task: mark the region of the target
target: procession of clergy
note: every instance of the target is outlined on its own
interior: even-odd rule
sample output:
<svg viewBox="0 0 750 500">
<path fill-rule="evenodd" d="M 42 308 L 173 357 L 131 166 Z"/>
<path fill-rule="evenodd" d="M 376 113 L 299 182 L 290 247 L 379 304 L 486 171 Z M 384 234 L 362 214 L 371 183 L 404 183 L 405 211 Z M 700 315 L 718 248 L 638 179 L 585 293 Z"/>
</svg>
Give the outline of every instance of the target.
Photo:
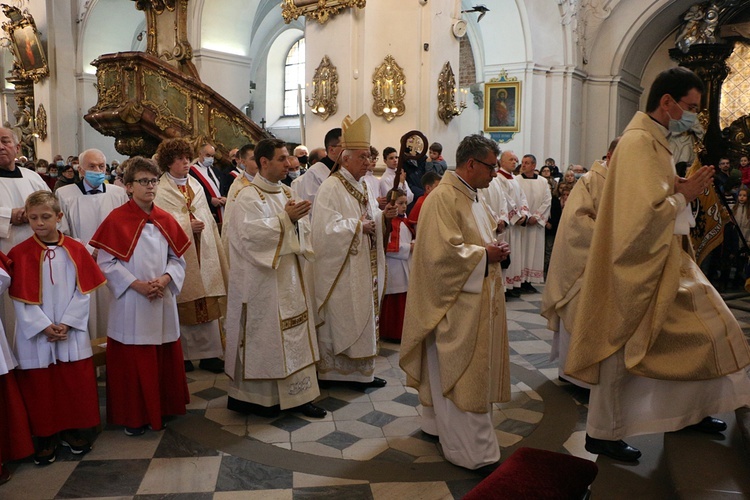
<svg viewBox="0 0 750 500">
<path fill-rule="evenodd" d="M 386 253 L 401 253 L 409 262 L 400 363 L 422 404 L 422 431 L 438 437 L 446 460 L 472 470 L 497 463 L 500 452 L 491 416 L 494 403 L 510 399 L 509 356 L 504 291 L 543 280 L 544 228 L 550 213 L 548 181 L 533 174 L 535 158 L 525 155 L 520 176 L 512 176 L 518 157 L 479 134 L 463 138 L 456 152 L 456 165 L 421 199 L 418 224 L 404 221 L 408 192 L 396 189 L 385 198 L 366 183 L 371 166 L 370 121 L 365 114 L 355 121 L 347 116 L 340 130 L 340 153 L 315 164 L 289 188 L 283 183 L 290 165 L 285 142 L 268 138 L 238 151 L 241 164 L 226 198 L 221 196 L 205 155 L 191 165 L 192 147 L 184 138 L 164 140 L 153 160 L 135 156 L 124 163 L 124 189 L 102 181 L 106 158 L 96 149 L 81 154 L 84 180 L 52 194 L 36 173 L 14 166 L 17 143 L 10 130 L 0 129 L 0 281 L 5 293 L 1 313 L 7 334 L 0 337 L 0 464 L 32 455 L 40 466 L 54 461 L 58 443 L 81 455 L 92 449 L 82 430 L 100 422 L 90 340 L 107 332 L 107 419 L 133 437 L 164 428 L 163 416 L 184 414 L 188 396 L 185 360 L 224 358 L 230 410 L 274 418 L 283 409 L 322 419 L 327 411 L 314 404 L 322 386 L 340 384 L 359 390 L 383 387 L 387 381 L 374 376 L 386 280 Z M 664 72 L 653 85 L 647 113 L 638 113 L 608 155 L 577 183 L 563 213 L 541 309 L 555 335 L 553 355 L 561 357 L 561 374 L 574 383 L 592 387 L 585 448 L 619 460 L 636 461 L 641 453 L 622 441 L 622 437 L 691 427 L 702 432 L 722 432 L 727 425 L 708 415 L 750 405 L 750 384 L 744 369 L 750 362 L 750 350 L 734 317 L 694 263 L 686 235 L 690 226 L 689 204 L 711 181 L 713 167 L 705 167 L 688 180 L 677 178 L 665 137 L 688 121 L 704 90 L 697 76 Z"/>
</svg>

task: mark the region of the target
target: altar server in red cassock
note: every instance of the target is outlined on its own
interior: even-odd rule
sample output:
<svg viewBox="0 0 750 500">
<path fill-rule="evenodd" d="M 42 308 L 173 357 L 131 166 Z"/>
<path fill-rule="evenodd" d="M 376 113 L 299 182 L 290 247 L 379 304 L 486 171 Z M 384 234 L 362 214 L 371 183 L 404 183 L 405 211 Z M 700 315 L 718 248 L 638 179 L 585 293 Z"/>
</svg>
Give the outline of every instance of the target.
<svg viewBox="0 0 750 500">
<path fill-rule="evenodd" d="M 106 281 L 90 254 L 82 244 L 57 231 L 57 224 L 63 215 L 57 198 L 48 191 L 36 191 L 26 199 L 25 211 L 35 235 L 12 248 L 8 256 L 13 262 L 13 279 L 8 293 L 13 300 L 16 314 L 14 347 L 19 366 L 16 377 L 28 413 L 32 434 L 38 438 L 34 460 L 39 466 L 55 461 L 58 432 L 61 444 L 68 447 L 75 454 L 84 454 L 91 450 L 91 444 L 79 431 L 100 424 L 97 387 L 88 330 L 90 294 Z"/>
<path fill-rule="evenodd" d="M 173 217 L 153 204 L 160 172 L 155 162 L 141 157 L 133 157 L 124 163 L 124 182 L 132 200 L 113 211 L 104 221 L 90 241 L 90 245 L 99 249 L 97 261 L 107 279 L 114 298 L 109 311 L 107 354 L 107 414 L 109 423 L 124 426 L 126 435 L 142 435 L 148 427 L 160 431 L 163 427 L 162 416 L 184 414 L 189 397 L 182 353 L 176 299 L 185 277 L 185 260 L 181 257 L 191 242 Z"/>
<path fill-rule="evenodd" d="M 8 468 L 1 465 L 4 463 L 23 458 L 30 455 L 34 452 L 26 410 L 17 385 L 15 368 L 17 364 L 6 338 L 2 323 L 0 321 L 0 486 L 8 481 L 11 475 Z M 10 286 L 10 260 L 0 251 L 0 295 Z"/>
</svg>

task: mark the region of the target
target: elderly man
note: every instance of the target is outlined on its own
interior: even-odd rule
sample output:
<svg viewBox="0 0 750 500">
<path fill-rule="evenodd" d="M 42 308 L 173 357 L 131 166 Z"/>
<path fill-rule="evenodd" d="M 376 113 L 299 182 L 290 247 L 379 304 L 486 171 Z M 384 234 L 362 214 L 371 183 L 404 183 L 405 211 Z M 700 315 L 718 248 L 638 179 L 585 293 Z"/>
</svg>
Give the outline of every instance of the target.
<svg viewBox="0 0 750 500">
<path fill-rule="evenodd" d="M 106 156 L 98 149 L 89 149 L 79 154 L 81 178 L 78 182 L 59 188 L 56 193 L 64 216 L 62 222 L 63 232 L 77 239 L 85 245 L 95 258 L 98 251 L 88 244 L 94 233 L 104 219 L 115 209 L 128 201 L 126 190 L 116 185 L 105 183 L 106 169 Z M 101 287 L 91 296 L 89 320 L 89 333 L 92 339 L 106 336 L 109 305 L 111 295 L 108 287 Z"/>
<path fill-rule="evenodd" d="M 35 172 L 15 165 L 15 159 L 20 150 L 16 136 L 12 130 L 5 128 L 0 128 L 0 251 L 7 254 L 12 247 L 32 236 L 33 232 L 26 217 L 24 208 L 26 198 L 32 193 L 39 190 L 50 190 L 42 178 Z M 3 294 L 2 303 L 0 310 L 6 333 L 12 336 L 14 331 L 15 323 L 14 307 L 10 298 Z"/>
<path fill-rule="evenodd" d="M 314 317 L 308 309 L 312 304 L 308 289 L 304 286 L 301 271 L 302 260 L 313 255 L 309 240 L 310 227 L 307 215 L 311 207 L 310 202 L 294 200 L 290 189 L 280 182 L 287 174 L 290 158 L 284 142 L 277 139 L 264 139 L 254 148 L 260 169 L 250 185 L 240 190 L 233 205 L 234 215 L 224 229 L 229 236 L 232 271 L 229 284 L 229 299 L 227 319 L 227 347 L 226 370 L 231 378 L 227 408 L 232 410 L 274 417 L 281 410 L 298 411 L 311 418 L 323 418 L 327 412 L 311 403 L 320 394 L 314 366 L 318 356 Z"/>
<path fill-rule="evenodd" d="M 334 165 L 339 158 L 342 151 L 341 140 L 342 132 L 342 128 L 335 128 L 328 131 L 324 139 L 326 155 L 317 162 L 311 163 L 305 174 L 295 181 L 293 188 L 298 196 L 303 199 L 313 203 L 318 190 L 324 180 L 328 178 Z"/>
<path fill-rule="evenodd" d="M 286 177 L 281 182 L 290 188 L 292 182 L 299 177 L 300 173 L 301 164 L 298 158 L 294 156 L 289 156 L 289 168 Z"/>
<path fill-rule="evenodd" d="M 592 385 L 587 423 L 586 450 L 624 461 L 636 461 L 642 453 L 621 440 L 627 436 L 672 431 L 688 426 L 704 432 L 719 433 L 726 429 L 726 423 L 706 415 L 731 411 L 750 404 L 750 381 L 744 369 L 750 362 L 750 353 L 741 328 L 723 300 L 696 265 L 688 236 L 693 216 L 689 204 L 712 183 L 713 167 L 702 167 L 687 180 L 677 176 L 666 136 L 671 132 L 681 132 L 694 123 L 704 87 L 700 79 L 689 69 L 678 67 L 661 72 L 654 81 L 647 100 L 646 113 L 638 111 L 625 130 L 610 162 L 593 232 L 592 242 L 582 279 L 579 303 L 575 316 L 565 373 Z"/>
<path fill-rule="evenodd" d="M 341 167 L 321 184 L 312 212 L 312 239 L 316 257 L 312 267 L 316 306 L 318 310 L 318 340 L 320 349 L 319 380 L 349 383 L 357 388 L 382 387 L 387 381 L 374 376 L 374 363 L 377 350 L 379 311 L 384 292 L 385 279 L 384 228 L 390 227 L 391 220 L 397 213 L 396 205 L 388 205 L 384 211 L 374 210 L 368 199 L 368 190 L 360 181 L 367 171 L 370 159 L 370 121 L 365 114 L 354 122 L 347 115 L 343 124 Z"/>
<path fill-rule="evenodd" d="M 221 195 L 221 187 L 220 172 L 213 167 L 214 163 L 215 149 L 211 144 L 205 143 L 200 146 L 198 157 L 195 163 L 191 166 L 189 175 L 197 179 L 203 189 L 209 204 L 210 210 L 220 229 L 223 219 L 224 207 L 227 198 Z"/>
<path fill-rule="evenodd" d="M 487 187 L 496 175 L 495 167 L 499 150 L 494 142 L 479 135 L 465 137 L 456 150 L 456 172 L 447 171 L 439 184 L 426 199 L 421 212 L 412 264 L 399 364 L 406 372 L 408 385 L 418 389 L 423 408 L 422 428 L 425 433 L 438 436 L 446 459 L 458 466 L 474 469 L 497 462 L 500 452 L 491 416 L 493 403 L 510 399 L 509 353 L 500 261 L 510 254 L 508 243 L 496 241 L 498 225 L 495 216 L 476 191 Z"/>
</svg>

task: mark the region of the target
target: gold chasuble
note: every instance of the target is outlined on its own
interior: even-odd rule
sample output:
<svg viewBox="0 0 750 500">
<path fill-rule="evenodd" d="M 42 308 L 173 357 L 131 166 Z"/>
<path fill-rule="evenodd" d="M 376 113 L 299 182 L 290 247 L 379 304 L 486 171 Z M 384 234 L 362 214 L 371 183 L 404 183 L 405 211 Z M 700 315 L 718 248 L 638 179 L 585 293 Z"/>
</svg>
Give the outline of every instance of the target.
<svg viewBox="0 0 750 500">
<path fill-rule="evenodd" d="M 186 265 L 186 277 L 181 291 L 177 298 L 180 323 L 184 325 L 193 325 L 206 323 L 218 319 L 224 315 L 226 307 L 226 290 L 228 267 L 224 249 L 220 242 L 219 232 L 212 216 L 203 190 L 196 180 L 188 175 L 186 186 L 178 186 L 166 172 L 161 176 L 155 204 L 172 215 L 189 237 L 192 244 L 184 254 Z M 204 230 L 198 234 L 193 233 L 190 221 L 195 218 L 205 223 Z"/>
<path fill-rule="evenodd" d="M 502 273 L 499 263 L 489 264 L 480 288 L 468 290 L 466 284 L 486 254 L 485 245 L 495 233 L 497 225 L 491 211 L 481 199 L 477 202 L 477 194 L 464 184 L 454 172 L 449 171 L 425 200 L 420 216 L 412 262 L 399 364 L 407 375 L 407 385 L 418 389 L 421 403 L 433 407 L 430 392 L 425 343 L 428 336 L 434 332 L 443 395 L 464 412 L 485 413 L 491 408 L 490 403 L 510 400 L 509 358 Z"/>
<path fill-rule="evenodd" d="M 607 173 L 607 167 L 596 161 L 591 168 L 575 185 L 571 192 L 563 210 L 556 236 L 542 298 L 541 315 L 548 319 L 548 329 L 557 333 L 560 329 L 559 325 L 561 318 L 568 332 L 574 330 L 575 313 L 583 274 L 590 251 L 595 221 Z"/>
<path fill-rule="evenodd" d="M 599 363 L 623 348 L 626 369 L 635 375 L 666 380 L 702 380 L 715 378 L 735 372 L 750 364 L 750 352 L 739 325 L 719 295 L 694 262 L 686 225 L 682 221 L 685 199 L 673 189 L 676 173 L 666 137 L 667 131 L 644 113 L 638 112 L 625 130 L 611 160 L 594 230 L 591 248 L 584 273 L 565 371 L 569 375 L 589 383 L 599 383 Z"/>
</svg>

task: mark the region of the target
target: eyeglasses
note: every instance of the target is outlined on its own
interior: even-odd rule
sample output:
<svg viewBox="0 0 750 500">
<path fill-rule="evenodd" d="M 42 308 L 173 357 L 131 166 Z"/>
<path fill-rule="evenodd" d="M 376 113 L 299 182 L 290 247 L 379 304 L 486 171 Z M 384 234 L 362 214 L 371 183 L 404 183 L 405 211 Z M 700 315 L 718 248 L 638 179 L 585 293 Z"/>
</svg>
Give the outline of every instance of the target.
<svg viewBox="0 0 750 500">
<path fill-rule="evenodd" d="M 683 103 L 687 105 L 687 110 L 691 112 L 696 113 L 700 110 L 700 106 L 697 104 L 689 104 L 683 101 L 683 99 L 678 100 L 680 101 L 675 101 L 679 106 L 680 104 L 678 103 Z"/>
<path fill-rule="evenodd" d="M 472 160 L 476 161 L 480 163 L 485 166 L 491 170 L 496 170 L 496 165 L 492 164 L 489 164 L 481 160 L 472 157 Z"/>
<path fill-rule="evenodd" d="M 365 162 L 370 163 L 371 159 L 370 155 L 362 154 L 357 157 L 361 162 Z"/>
<path fill-rule="evenodd" d="M 159 178 L 145 179 L 147 178 L 142 178 L 140 179 L 135 179 L 133 182 L 137 183 L 144 187 L 145 187 L 149 185 L 155 186 L 159 184 L 160 180 Z"/>
</svg>

